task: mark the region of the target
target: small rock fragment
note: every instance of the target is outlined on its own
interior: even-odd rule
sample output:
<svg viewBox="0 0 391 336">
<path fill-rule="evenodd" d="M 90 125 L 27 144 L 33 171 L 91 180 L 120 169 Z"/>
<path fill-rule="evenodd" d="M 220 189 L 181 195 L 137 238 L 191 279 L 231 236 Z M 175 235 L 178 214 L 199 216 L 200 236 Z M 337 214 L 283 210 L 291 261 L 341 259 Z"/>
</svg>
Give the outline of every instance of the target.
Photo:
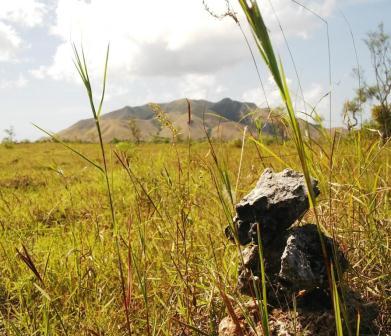
<svg viewBox="0 0 391 336">
<path fill-rule="evenodd" d="M 332 307 L 324 307 L 321 309 L 313 309 L 312 304 L 310 306 L 297 307 L 296 311 L 288 309 L 276 308 L 269 310 L 268 323 L 268 327 L 270 335 L 277 336 L 292 336 L 296 335 L 311 336 L 336 336 L 335 317 Z M 252 300 L 244 304 L 244 307 L 235 310 L 236 319 L 239 323 L 240 329 L 238 327 L 230 316 L 225 317 L 219 324 L 219 336 L 237 336 L 241 335 L 240 328 L 243 335 L 255 336 L 256 335 L 264 335 L 262 325 L 261 313 L 259 308 L 261 303 L 256 300 Z M 368 315 L 368 311 L 363 304 L 362 298 L 357 309 L 361 315 L 360 335 L 378 335 L 378 331 L 373 321 L 375 315 Z M 355 335 L 357 324 L 356 319 L 357 315 L 357 311 L 353 314 L 348 313 L 353 317 L 350 322 L 351 333 Z M 347 303 L 351 300 L 356 300 L 357 294 L 351 291 L 346 292 Z M 310 297 L 314 294 L 310 292 L 308 300 L 312 302 L 318 299 L 317 295 Z M 252 327 L 248 322 L 249 317 L 253 322 Z M 345 323 L 343 324 L 344 332 L 347 332 Z"/>
<path fill-rule="evenodd" d="M 334 315 L 332 310 L 322 311 L 311 311 L 298 309 L 295 315 L 293 311 L 278 309 L 272 309 L 269 314 L 269 323 L 268 327 L 271 335 L 276 336 L 291 336 L 296 335 L 311 336 L 315 335 L 320 336 L 335 336 L 335 328 Z M 252 336 L 259 335 L 264 335 L 262 326 L 261 315 L 259 309 L 260 302 L 254 301 L 249 301 L 243 306 L 246 311 L 247 319 L 240 308 L 235 310 L 236 317 L 240 324 L 241 332 L 230 316 L 225 317 L 221 322 L 219 326 L 219 336 L 231 336 L 248 335 Z M 247 321 L 248 317 L 252 319 L 254 324 L 255 330 L 251 327 Z"/>
</svg>

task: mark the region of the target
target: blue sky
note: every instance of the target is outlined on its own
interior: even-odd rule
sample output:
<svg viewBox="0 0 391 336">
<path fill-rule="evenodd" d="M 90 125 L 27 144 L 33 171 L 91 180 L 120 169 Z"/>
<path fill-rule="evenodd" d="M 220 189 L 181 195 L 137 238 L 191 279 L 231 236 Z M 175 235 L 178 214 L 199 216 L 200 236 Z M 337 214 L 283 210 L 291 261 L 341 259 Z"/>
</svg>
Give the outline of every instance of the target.
<svg viewBox="0 0 391 336">
<path fill-rule="evenodd" d="M 154 0 L 148 1 L 118 0 L 0 0 L 0 139 L 6 134 L 1 131 L 13 125 L 18 139 L 37 139 L 43 135 L 30 124 L 35 123 L 48 130 L 58 131 L 81 119 L 89 118 L 88 102 L 72 62 L 71 42 L 78 44 L 83 42 L 95 88 L 99 91 L 106 45 L 111 42 L 107 98 L 104 105 L 104 113 L 129 105 L 140 105 L 151 101 L 162 102 L 184 97 L 201 98 L 216 101 L 225 97 L 254 102 L 261 106 L 265 106 L 265 100 L 248 50 L 239 29 L 231 19 L 217 20 L 206 13 L 201 0 Z M 380 22 L 384 22 L 386 32 L 391 33 L 391 26 L 387 21 L 391 13 L 391 0 L 302 0 L 301 2 L 326 19 L 330 27 L 332 84 L 330 89 L 326 29 L 323 22 L 290 0 L 273 0 L 274 13 L 268 0 L 259 0 L 273 38 L 273 42 L 283 61 L 298 110 L 307 108 L 298 92 L 298 83 L 287 48 L 277 24 L 276 15 L 282 24 L 298 70 L 305 101 L 313 105 L 327 92 L 332 91 L 332 126 L 342 125 L 340 114 L 343 101 L 351 96 L 357 84 L 351 74 L 356 61 L 349 29 L 341 13 L 345 15 L 354 33 L 360 64 L 366 71 L 367 79 L 371 79 L 369 54 L 362 40 L 368 31 L 375 30 Z M 279 104 L 278 94 L 263 65 L 258 59 L 268 102 L 274 106 Z M 208 0 L 209 7 L 219 13 L 224 11 L 225 0 Z M 318 113 L 323 116 L 327 125 L 329 107 L 327 98 L 318 105 Z M 232 0 L 232 7 L 236 10 L 247 34 L 251 37 L 236 2 Z"/>
</svg>

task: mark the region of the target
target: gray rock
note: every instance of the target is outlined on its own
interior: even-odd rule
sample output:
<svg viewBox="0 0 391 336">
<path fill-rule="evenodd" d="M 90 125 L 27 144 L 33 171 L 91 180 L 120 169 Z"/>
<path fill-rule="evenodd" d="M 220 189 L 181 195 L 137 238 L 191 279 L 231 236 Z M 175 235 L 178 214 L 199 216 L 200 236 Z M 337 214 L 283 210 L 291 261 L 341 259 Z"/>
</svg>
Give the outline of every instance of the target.
<svg viewBox="0 0 391 336">
<path fill-rule="evenodd" d="M 334 265 L 338 264 L 342 273 L 345 271 L 348 265 L 347 261 L 335 242 L 330 238 L 321 233 L 320 236 L 316 225 L 311 224 L 307 224 L 303 226 L 293 228 L 288 231 L 285 248 L 280 259 L 281 261 L 279 275 L 280 281 L 284 283 L 285 287 L 289 288 L 293 291 L 313 289 L 317 287 L 328 287 L 327 267 L 325 259 L 329 265 L 331 261 Z M 326 250 L 327 258 L 326 260 L 322 248 L 320 237 L 322 238 Z"/>
<path fill-rule="evenodd" d="M 263 335 L 260 322 L 256 319 L 259 314 L 259 306 L 254 304 L 261 292 L 261 267 L 260 263 L 258 231 L 260 232 L 267 289 L 268 304 L 273 307 L 281 307 L 269 313 L 269 327 L 273 335 L 295 335 L 297 332 L 304 335 L 335 335 L 332 306 L 333 305 L 328 283 L 328 270 L 331 264 L 339 266 L 339 276 L 347 270 L 348 262 L 336 243 L 329 237 L 319 232 L 317 226 L 313 224 L 292 227 L 293 223 L 302 217 L 309 207 L 306 185 L 303 174 L 288 169 L 276 174 L 270 169 L 265 169 L 255 188 L 236 205 L 236 216 L 234 220 L 235 235 L 241 245 L 249 244 L 241 253 L 238 280 L 238 289 L 241 293 L 255 298 L 248 307 L 250 311 L 258 314 L 253 317 L 257 332 Z M 357 313 L 360 312 L 364 327 L 370 332 L 376 329 L 373 321 L 377 315 L 376 305 L 366 303 L 355 293 L 348 289 L 343 292 L 339 286 L 342 295 L 346 299 L 345 304 L 347 313 L 345 322 L 354 327 Z M 227 336 L 243 334 L 240 329 L 249 335 L 253 334 L 246 320 L 238 312 L 236 321 L 227 316 L 220 324 L 219 335 Z M 290 309 L 285 310 L 293 305 L 293 296 L 296 300 L 297 315 L 292 321 Z M 311 178 L 311 187 L 317 197 L 319 193 L 316 180 Z M 226 233 L 229 238 L 233 239 L 234 234 L 227 228 Z M 337 283 L 342 284 L 337 275 Z M 324 242 L 325 253 L 321 247 Z"/>
<path fill-rule="evenodd" d="M 244 294 L 249 296 L 256 297 L 254 285 L 258 288 L 260 288 L 260 278 L 261 274 L 260 267 L 260 261 L 259 254 L 258 245 L 251 245 L 242 250 L 242 261 L 239 269 L 238 284 L 238 289 L 240 293 Z"/>
<path fill-rule="evenodd" d="M 327 269 L 325 262 L 336 264 L 335 259 L 336 257 L 342 273 L 346 270 L 348 264 L 344 256 L 332 239 L 322 234 L 321 235 L 326 247 L 327 259 L 324 257 L 318 231 L 316 225 L 312 224 L 307 224 L 303 226 L 291 228 L 281 235 L 284 238 L 274 240 L 274 244 L 270 244 L 268 250 L 264 250 L 264 259 L 265 271 L 268 282 L 270 300 L 274 301 L 283 300 L 285 301 L 290 298 L 292 293 L 302 290 L 311 290 L 317 288 L 325 288 L 328 286 Z M 258 245 L 251 245 L 242 250 L 242 261 L 239 269 L 238 284 L 238 288 L 241 293 L 255 297 L 254 285 L 259 285 L 261 276 Z"/>
<path fill-rule="evenodd" d="M 290 169 L 286 169 L 279 173 L 274 173 L 272 169 L 268 168 L 262 174 L 255 188 L 236 205 L 236 216 L 234 220 L 240 244 L 245 245 L 251 242 L 257 243 L 257 227 L 260 223 L 260 232 L 264 246 L 269 244 L 279 234 L 288 228 L 298 219 L 302 217 L 309 207 L 306 184 L 303 174 Z M 311 179 L 312 188 L 316 196 L 320 193 L 315 179 Z M 226 232 L 228 236 L 233 236 L 229 229 Z"/>
</svg>

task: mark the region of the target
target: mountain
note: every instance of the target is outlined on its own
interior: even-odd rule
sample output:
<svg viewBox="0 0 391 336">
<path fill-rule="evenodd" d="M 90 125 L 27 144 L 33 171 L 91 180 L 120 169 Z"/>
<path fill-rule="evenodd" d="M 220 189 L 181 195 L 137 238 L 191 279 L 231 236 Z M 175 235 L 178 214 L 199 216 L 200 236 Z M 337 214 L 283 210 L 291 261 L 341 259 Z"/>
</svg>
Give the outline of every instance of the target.
<svg viewBox="0 0 391 336">
<path fill-rule="evenodd" d="M 251 132 L 256 130 L 253 122 L 254 116 L 263 122 L 263 133 L 274 135 L 285 136 L 286 132 L 281 127 L 280 122 L 272 121 L 269 117 L 269 109 L 259 108 L 253 103 L 235 101 L 229 98 L 225 98 L 217 102 L 212 102 L 204 100 L 190 100 L 191 110 L 191 124 L 188 123 L 188 104 L 186 99 L 181 99 L 166 103 L 159 104 L 182 138 L 187 138 L 189 130 L 191 139 L 198 140 L 206 138 L 205 132 L 214 138 L 220 138 L 224 140 L 232 140 L 242 137 L 244 125 L 248 127 Z M 109 142 L 115 139 L 124 140 L 135 140 L 130 127 L 130 119 L 139 133 L 140 141 L 152 141 L 158 138 L 171 138 L 171 131 L 157 120 L 154 113 L 148 104 L 134 107 L 127 106 L 101 116 L 101 129 L 104 142 Z M 58 137 L 63 140 L 71 141 L 98 142 L 94 118 L 79 121 L 68 128 L 57 133 Z M 317 132 L 314 125 L 301 121 L 311 133 Z"/>
</svg>

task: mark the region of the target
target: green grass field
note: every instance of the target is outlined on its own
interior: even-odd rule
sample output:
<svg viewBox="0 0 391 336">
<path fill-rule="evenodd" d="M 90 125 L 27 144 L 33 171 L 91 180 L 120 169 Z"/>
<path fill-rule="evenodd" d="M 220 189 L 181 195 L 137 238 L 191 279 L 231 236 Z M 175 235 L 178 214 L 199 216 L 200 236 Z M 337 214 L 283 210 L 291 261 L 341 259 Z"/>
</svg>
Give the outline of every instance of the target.
<svg viewBox="0 0 391 336">
<path fill-rule="evenodd" d="M 98 169 L 57 143 L 19 144 L 8 148 L 0 145 L 0 335 L 141 335 L 203 335 L 217 335 L 218 322 L 227 312 L 221 293 L 232 298 L 233 304 L 246 301 L 235 290 L 238 262 L 236 246 L 225 239 L 224 228 L 228 225 L 227 212 L 234 214 L 233 205 L 252 188 L 265 167 L 272 167 L 277 171 L 287 167 L 302 170 L 293 143 L 258 146 L 248 139 L 245 144 L 240 174 L 239 169 L 241 147 L 228 143 L 214 143 L 214 152 L 208 143 L 186 144 L 145 144 L 130 146 L 107 146 L 108 174 L 112 192 L 116 224 L 113 228 L 104 175 Z M 382 309 L 377 322 L 384 333 L 391 322 L 388 314 L 390 307 L 390 146 L 379 146 L 378 139 L 362 139 L 358 133 L 350 138 L 336 139 L 331 157 L 330 143 L 308 143 L 310 173 L 319 180 L 321 192 L 317 205 L 320 224 L 333 234 L 348 257 L 351 266 L 346 277 L 349 284 L 369 300 L 376 301 Z M 95 162 L 101 163 L 99 144 L 73 144 L 75 148 Z M 116 156 L 115 150 L 124 162 L 126 154 L 130 169 L 125 169 Z M 309 211 L 303 221 L 314 222 L 313 212 Z M 222 174 L 230 182 L 231 192 L 221 178 Z M 333 163 L 330 171 L 330 157 Z"/>
<path fill-rule="evenodd" d="M 219 321 L 229 312 L 233 318 L 233 307 L 240 306 L 248 299 L 239 295 L 236 284 L 240 247 L 229 242 L 224 235 L 225 226 L 232 225 L 235 204 L 252 188 L 265 168 L 270 167 L 278 171 L 288 167 L 303 172 L 307 186 L 310 209 L 301 222 L 315 222 L 319 231 L 325 231 L 337 241 L 349 260 L 350 267 L 343 281 L 363 296 L 367 302 L 376 302 L 380 309 L 377 324 L 380 334 L 390 334 L 390 195 L 390 144 L 357 130 L 346 136 L 330 135 L 323 128 L 323 136 L 314 140 L 302 136 L 283 66 L 275 53 L 259 7 L 255 1 L 238 0 L 253 33 L 258 51 L 278 88 L 284 107 L 284 118 L 291 140 L 279 144 L 246 135 L 244 144 L 211 141 L 191 144 L 190 135 L 183 143 L 175 144 L 178 131 L 161 108 L 155 104 L 150 106 L 159 122 L 170 131 L 174 144 L 129 144 L 105 145 L 102 134 L 101 115 L 105 95 L 109 46 L 107 50 L 100 100 L 95 101 L 83 48 L 74 47 L 74 63 L 86 90 L 99 144 L 76 144 L 54 143 L 4 145 L 0 147 L 0 214 L 1 234 L 0 333 L 10 335 L 217 335 Z M 343 286 L 334 275 L 334 265 L 327 269 L 334 313 L 336 335 L 343 336 L 345 327 Z M 269 335 L 266 281 L 260 247 L 262 288 L 262 299 L 259 305 L 262 317 L 262 334 Z M 309 188 L 311 175 L 318 179 L 321 195 L 316 201 L 313 189 Z M 187 125 L 191 125 L 192 115 L 189 102 Z M 333 107 L 330 91 L 330 122 Z M 228 11 L 227 16 L 237 19 L 234 13 Z M 40 129 L 55 140 L 56 136 Z M 356 325 L 360 326 L 359 314 Z"/>
</svg>

